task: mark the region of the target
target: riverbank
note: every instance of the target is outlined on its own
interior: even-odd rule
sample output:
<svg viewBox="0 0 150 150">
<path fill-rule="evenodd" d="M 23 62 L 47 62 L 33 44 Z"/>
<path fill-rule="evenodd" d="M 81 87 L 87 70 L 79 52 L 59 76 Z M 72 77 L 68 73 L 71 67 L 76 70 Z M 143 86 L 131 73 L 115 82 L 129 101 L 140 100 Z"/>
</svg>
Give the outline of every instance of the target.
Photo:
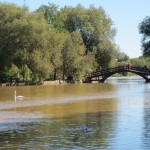
<svg viewBox="0 0 150 150">
<path fill-rule="evenodd" d="M 70 83 L 83 83 L 83 81 L 81 80 L 70 80 L 72 81 L 64 80 L 56 80 L 52 81 L 53 80 L 49 81 L 43 81 L 39 82 L 27 81 L 21 81 L 17 83 L 16 82 L 8 83 L 0 83 L 0 86 L 21 86 L 36 85 L 56 85 Z"/>
</svg>

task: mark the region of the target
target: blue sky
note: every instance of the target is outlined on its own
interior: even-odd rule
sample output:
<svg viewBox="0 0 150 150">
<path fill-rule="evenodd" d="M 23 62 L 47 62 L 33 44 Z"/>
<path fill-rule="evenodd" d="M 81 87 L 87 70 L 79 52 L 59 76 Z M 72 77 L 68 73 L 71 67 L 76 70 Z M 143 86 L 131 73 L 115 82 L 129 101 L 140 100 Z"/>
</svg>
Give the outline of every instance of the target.
<svg viewBox="0 0 150 150">
<path fill-rule="evenodd" d="M 113 20 L 114 24 L 114 26 L 117 30 L 117 34 L 115 40 L 116 44 L 120 47 L 121 51 L 125 52 L 129 57 L 134 58 L 138 57 L 142 55 L 141 46 L 141 36 L 139 33 L 139 28 L 138 30 L 139 23 L 141 23 L 146 16 L 150 16 L 150 7 L 149 9 L 150 4 L 150 0 L 0 0 L 0 2 L 5 2 L 18 4 L 16 5 L 21 6 L 25 3 L 26 7 L 27 5 L 31 11 L 33 11 L 40 7 L 43 4 L 48 4 L 48 2 L 53 3 L 59 6 L 59 8 L 66 6 L 75 6 L 80 3 L 82 5 L 87 8 L 93 3 L 95 7 L 99 7 L 102 6 L 106 13 Z"/>
</svg>

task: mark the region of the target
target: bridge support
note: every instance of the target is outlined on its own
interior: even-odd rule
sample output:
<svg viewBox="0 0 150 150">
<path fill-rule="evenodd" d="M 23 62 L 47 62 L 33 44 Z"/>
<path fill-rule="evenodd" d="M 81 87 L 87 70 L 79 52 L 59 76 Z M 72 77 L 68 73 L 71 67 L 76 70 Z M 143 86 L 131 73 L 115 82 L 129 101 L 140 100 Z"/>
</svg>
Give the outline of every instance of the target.
<svg viewBox="0 0 150 150">
<path fill-rule="evenodd" d="M 105 82 L 103 81 L 105 80 L 101 79 L 100 78 L 99 83 L 103 83 L 102 84 Z"/>
<path fill-rule="evenodd" d="M 92 83 L 92 82 L 91 78 L 87 77 L 84 81 L 84 83 Z"/>
</svg>

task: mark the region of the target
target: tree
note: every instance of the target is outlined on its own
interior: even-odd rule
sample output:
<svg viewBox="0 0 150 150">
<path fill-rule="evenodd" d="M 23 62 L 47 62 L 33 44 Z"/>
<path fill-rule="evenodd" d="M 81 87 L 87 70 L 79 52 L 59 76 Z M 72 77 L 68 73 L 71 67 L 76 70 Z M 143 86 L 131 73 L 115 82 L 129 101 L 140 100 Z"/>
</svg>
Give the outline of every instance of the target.
<svg viewBox="0 0 150 150">
<path fill-rule="evenodd" d="M 27 8 L 21 8 L 14 5 L 8 4 L 1 4 L 0 7 L 0 33 L 1 31 L 0 40 L 0 56 L 2 59 L 0 60 L 4 67 L 5 66 L 10 66 L 11 64 L 15 64 L 19 68 L 24 65 L 27 65 L 34 74 L 36 76 L 40 79 L 46 77 L 48 72 L 51 72 L 52 66 L 51 68 L 50 62 L 48 63 L 47 62 L 47 42 L 46 35 L 49 29 L 47 24 L 42 14 L 38 12 L 34 13 L 29 13 Z M 41 60 L 37 59 L 41 57 Z M 46 65 L 49 64 L 50 65 L 49 67 Z M 45 70 L 50 70 L 48 71 Z"/>
<path fill-rule="evenodd" d="M 116 54 L 115 56 L 116 50 L 115 45 L 109 41 L 105 41 L 101 43 L 100 43 L 97 48 L 96 51 L 96 59 L 98 64 L 98 68 L 101 68 L 110 67 L 111 62 L 114 58 L 115 60 Z"/>
<path fill-rule="evenodd" d="M 101 66 L 106 67 L 109 65 L 111 58 L 105 59 L 104 61 L 104 58 L 107 54 L 114 53 L 110 51 L 113 51 L 115 48 L 113 38 L 115 35 L 115 29 L 112 27 L 113 23 L 111 19 L 106 15 L 104 10 L 100 7 L 101 8 L 95 8 L 95 7 L 91 5 L 89 9 L 86 9 L 80 5 L 76 6 L 78 7 L 65 7 L 60 10 L 59 17 L 62 21 L 65 27 L 68 31 L 69 33 L 76 32 L 80 32 L 82 36 L 82 39 L 86 49 L 85 51 L 85 55 L 86 55 L 90 52 L 95 52 L 97 63 L 101 63 L 99 62 L 103 63 L 98 65 Z M 102 52 L 105 56 L 103 58 Z M 109 55 L 110 58 L 113 55 Z M 105 61 L 105 63 L 102 62 Z M 110 48 L 109 50 L 107 49 Z M 101 48 L 102 46 L 102 50 Z"/>
<path fill-rule="evenodd" d="M 146 56 L 150 56 L 150 17 L 146 16 L 148 17 L 144 17 L 146 18 L 139 24 L 139 30 L 140 34 L 144 35 L 143 36 L 142 41 L 142 47 L 143 55 Z"/>
<path fill-rule="evenodd" d="M 108 67 L 110 63 L 115 57 L 116 50 L 116 46 L 113 39 L 115 35 L 115 31 L 112 20 L 107 16 L 103 8 L 96 8 L 92 5 L 87 9 L 80 5 L 73 7 L 65 7 L 58 10 L 57 6 L 51 3 L 47 6 L 43 4 L 37 11 L 30 13 L 26 7 L 19 7 L 15 5 L 3 3 L 0 3 L 0 69 L 4 71 L 6 76 L 9 69 L 12 65 L 16 66 L 19 70 L 19 72 L 25 79 L 26 71 L 30 70 L 34 76 L 34 80 L 41 80 L 49 78 L 58 79 L 61 75 L 63 79 L 68 76 L 71 76 L 76 79 L 81 78 L 89 72 L 96 69 L 98 67 Z M 4 75 L 3 73 L 0 74 Z"/>
<path fill-rule="evenodd" d="M 123 52 L 119 52 L 116 58 L 118 62 L 128 61 L 129 60 L 129 56 L 125 53 Z"/>
<path fill-rule="evenodd" d="M 45 18 L 47 23 L 51 26 L 49 27 L 53 27 L 53 25 L 56 19 L 56 16 L 58 12 L 58 6 L 54 5 L 56 4 L 48 3 L 48 7 L 47 5 L 43 5 L 39 7 L 41 8 L 37 9 L 37 12 L 43 12 Z"/>
<path fill-rule="evenodd" d="M 53 70 L 54 68 L 53 73 L 54 73 L 53 76 L 53 80 L 56 80 L 57 78 L 57 72 L 61 65 L 62 65 L 61 56 L 62 49 L 64 45 L 65 39 L 65 34 L 61 33 L 60 33 L 55 29 L 51 29 L 51 31 L 50 29 L 48 33 L 47 31 L 47 38 L 48 42 L 47 45 L 47 49 L 49 57 L 49 62 L 51 62 L 53 66 Z"/>
<path fill-rule="evenodd" d="M 31 53 L 30 53 L 28 61 L 28 64 L 27 64 L 33 73 L 34 75 L 34 80 L 36 81 L 40 80 L 41 82 L 43 79 L 47 79 L 52 72 L 53 70 L 53 66 L 49 61 L 48 57 L 44 55 L 46 54 L 44 53 L 40 50 L 35 50 Z"/>
<path fill-rule="evenodd" d="M 65 77 L 70 76 L 76 78 L 76 79 L 83 78 L 83 77 L 90 69 L 92 70 L 93 61 L 92 63 L 93 57 L 92 55 L 85 56 L 85 47 L 83 42 L 82 37 L 80 32 L 72 32 L 70 35 L 69 32 L 67 36 L 66 37 L 65 44 L 62 50 L 62 65 L 63 75 L 63 79 L 65 79 Z M 89 60 L 88 58 L 89 56 Z M 87 68 L 88 67 L 90 68 Z"/>
<path fill-rule="evenodd" d="M 150 68 L 150 58 L 148 57 L 142 56 L 138 58 L 135 58 L 131 59 L 131 62 L 133 66 L 142 67 L 146 66 L 145 65 L 149 68 Z"/>
<path fill-rule="evenodd" d="M 20 30 L 23 26 L 22 26 L 24 22 L 26 21 L 22 19 L 27 15 L 27 9 L 22 9 L 14 5 L 5 4 L 1 4 L 0 7 L 0 34 L 1 32 L 0 39 L 0 58 L 1 56 L 0 63 L 2 65 L 8 65 L 10 66 L 15 58 L 15 54 L 19 47 L 20 47 L 20 43 L 19 38 L 23 31 L 23 30 L 24 29 Z"/>
</svg>

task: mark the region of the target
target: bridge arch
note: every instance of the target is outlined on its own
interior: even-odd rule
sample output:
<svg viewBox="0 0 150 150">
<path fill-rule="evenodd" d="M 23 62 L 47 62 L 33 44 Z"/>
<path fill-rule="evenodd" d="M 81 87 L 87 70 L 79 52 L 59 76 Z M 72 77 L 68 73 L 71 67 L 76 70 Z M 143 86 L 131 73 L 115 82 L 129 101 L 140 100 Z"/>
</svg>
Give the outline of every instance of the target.
<svg viewBox="0 0 150 150">
<path fill-rule="evenodd" d="M 114 74 L 124 72 L 130 72 L 136 74 L 140 76 L 144 79 L 145 79 L 146 82 L 150 82 L 150 78 L 147 77 L 150 76 L 150 69 L 142 67 L 137 67 L 133 66 L 129 68 L 126 66 L 117 66 L 119 67 L 110 68 L 100 69 L 96 71 L 89 74 L 86 79 L 90 82 L 93 81 L 98 81 L 102 83 L 104 83 L 106 79 L 113 75 Z"/>
<path fill-rule="evenodd" d="M 112 72 L 108 74 L 104 75 L 100 81 L 100 82 L 104 83 L 105 81 L 106 80 L 113 75 L 117 73 L 128 72 L 130 72 L 136 74 L 140 76 L 141 76 L 147 83 L 149 79 L 148 78 L 148 77 L 140 73 L 130 70 L 125 70 L 127 71 L 123 70 L 125 71 L 118 71 Z"/>
</svg>

